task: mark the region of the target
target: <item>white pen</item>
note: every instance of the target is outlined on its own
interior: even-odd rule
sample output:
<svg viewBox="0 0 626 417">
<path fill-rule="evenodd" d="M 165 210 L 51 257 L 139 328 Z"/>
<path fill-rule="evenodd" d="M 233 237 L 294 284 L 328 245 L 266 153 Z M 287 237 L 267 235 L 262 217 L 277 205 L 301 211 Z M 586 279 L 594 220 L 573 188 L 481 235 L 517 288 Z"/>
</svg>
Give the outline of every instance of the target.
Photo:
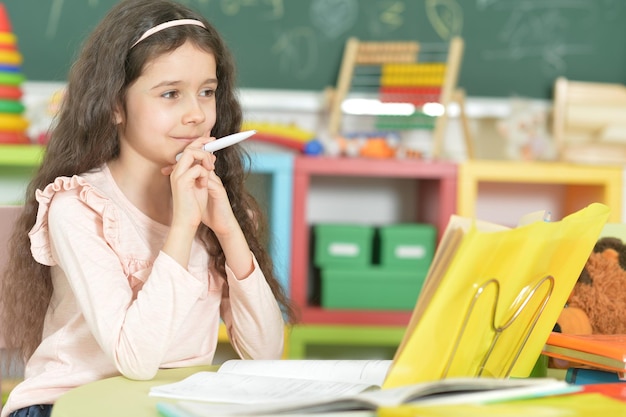
<svg viewBox="0 0 626 417">
<path fill-rule="evenodd" d="M 202 149 L 207 152 L 214 152 L 224 148 L 240 142 L 256 134 L 257 130 L 249 130 L 228 135 L 205 144 Z M 176 157 L 176 161 L 178 161 L 182 155 L 180 152 Z"/>
</svg>

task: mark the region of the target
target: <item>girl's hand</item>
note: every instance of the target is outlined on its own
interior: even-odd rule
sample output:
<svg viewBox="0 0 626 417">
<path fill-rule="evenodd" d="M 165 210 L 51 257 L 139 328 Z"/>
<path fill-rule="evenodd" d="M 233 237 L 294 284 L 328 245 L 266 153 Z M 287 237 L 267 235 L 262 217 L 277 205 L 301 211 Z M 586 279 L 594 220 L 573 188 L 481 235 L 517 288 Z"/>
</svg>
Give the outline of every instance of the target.
<svg viewBox="0 0 626 417">
<path fill-rule="evenodd" d="M 219 241 L 225 256 L 227 264 L 238 279 L 244 279 L 253 271 L 254 266 L 251 252 L 243 232 L 232 210 L 227 193 L 219 176 L 212 170 L 208 176 L 208 197 L 207 208 L 202 218 L 202 222 L 214 232 Z"/>
<path fill-rule="evenodd" d="M 172 167 L 163 167 L 162 174 L 170 175 L 173 203 L 173 217 L 169 235 L 163 250 L 184 266 L 188 264 L 191 243 L 200 222 L 212 229 L 220 242 L 228 264 L 238 279 L 242 279 L 249 275 L 253 268 L 252 256 L 242 230 L 234 214 L 225 188 L 221 180 L 214 170 L 216 157 L 211 153 L 201 150 L 202 146 L 209 141 L 205 138 L 192 142 L 184 151 L 178 162 Z"/>
<path fill-rule="evenodd" d="M 215 156 L 211 153 L 202 150 L 202 146 L 211 140 L 207 138 L 199 138 L 187 146 L 178 162 L 174 165 L 163 168 L 162 173 L 170 176 L 170 182 L 172 190 L 173 211 L 172 226 L 191 226 L 195 230 L 202 220 L 207 207 L 209 174 L 214 172 L 214 167 Z"/>
<path fill-rule="evenodd" d="M 202 150 L 203 145 L 215 139 L 211 138 L 200 138 L 187 146 L 176 164 L 162 169 L 163 174 L 170 175 L 174 208 L 172 224 L 181 216 L 181 220 L 188 219 L 190 225 L 197 227 L 201 221 L 210 228 L 219 236 L 229 234 L 234 228 L 239 229 L 225 189 L 221 180 L 214 171 L 216 158 L 212 153 Z"/>
<path fill-rule="evenodd" d="M 207 227 L 211 228 L 218 238 L 232 234 L 233 231 L 239 231 L 240 227 L 235 217 L 225 188 L 219 176 L 212 170 L 208 176 L 207 189 L 208 187 L 208 196 L 207 209 L 202 217 L 202 221 Z"/>
<path fill-rule="evenodd" d="M 219 241 L 225 256 L 227 264 L 238 279 L 244 279 L 253 271 L 254 266 L 251 252 L 243 232 L 233 212 L 227 193 L 219 176 L 212 170 L 208 176 L 208 195 L 207 208 L 202 218 L 202 222 L 214 232 Z"/>
</svg>

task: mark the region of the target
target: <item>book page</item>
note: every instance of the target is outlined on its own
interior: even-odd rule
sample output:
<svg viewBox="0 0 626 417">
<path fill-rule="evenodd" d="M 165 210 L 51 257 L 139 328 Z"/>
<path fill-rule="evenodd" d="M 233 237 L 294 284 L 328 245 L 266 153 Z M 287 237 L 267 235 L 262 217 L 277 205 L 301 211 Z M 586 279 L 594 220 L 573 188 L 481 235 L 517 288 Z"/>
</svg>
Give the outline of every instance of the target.
<svg viewBox="0 0 626 417">
<path fill-rule="evenodd" d="M 370 404 L 363 403 L 350 397 L 342 398 L 328 399 L 321 401 L 285 402 L 270 404 L 217 404 L 204 402 L 184 401 L 173 403 L 157 402 L 157 408 L 161 414 L 174 417 L 202 417 L 211 416 L 230 417 L 271 416 L 282 415 L 296 417 L 302 417 L 319 414 L 326 416 L 337 416 L 340 411 L 342 417 L 376 417 L 376 407 Z"/>
<path fill-rule="evenodd" d="M 518 221 L 518 227 L 530 224 L 534 222 L 541 221 L 552 221 L 551 212 L 546 210 L 540 210 L 523 215 Z"/>
<path fill-rule="evenodd" d="M 312 380 L 297 378 L 287 378 L 208 372 L 198 372 L 178 382 L 152 387 L 149 393 L 150 396 L 158 397 L 219 403 L 246 404 L 262 404 L 286 401 L 308 401 L 330 397 L 337 397 L 348 396 L 362 392 L 368 389 L 380 389 L 371 385 L 340 382 Z"/>
<path fill-rule="evenodd" d="M 247 360 L 233 359 L 222 364 L 217 372 L 235 374 L 297 378 L 302 378 L 322 381 L 345 382 L 381 386 L 391 365 L 392 360 L 287 360 Z"/>
</svg>

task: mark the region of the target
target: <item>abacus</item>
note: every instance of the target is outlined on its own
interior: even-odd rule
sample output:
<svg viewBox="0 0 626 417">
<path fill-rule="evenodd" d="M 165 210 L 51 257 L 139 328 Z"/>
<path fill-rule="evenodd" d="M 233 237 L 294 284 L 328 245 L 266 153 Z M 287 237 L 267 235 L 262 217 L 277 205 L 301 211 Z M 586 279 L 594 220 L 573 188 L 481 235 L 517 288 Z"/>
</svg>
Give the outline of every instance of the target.
<svg viewBox="0 0 626 417">
<path fill-rule="evenodd" d="M 331 101 L 329 119 L 329 134 L 334 135 L 340 134 L 342 119 L 342 104 L 349 92 L 376 94 L 381 103 L 407 103 L 413 106 L 408 114 L 380 114 L 376 116 L 376 128 L 382 130 L 428 129 L 432 131 L 433 141 L 433 158 L 440 156 L 448 115 L 448 105 L 452 102 L 458 102 L 461 113 L 468 157 L 473 155 L 464 105 L 464 90 L 456 88 L 464 45 L 463 40 L 459 37 L 455 37 L 447 44 L 426 45 L 415 41 L 389 42 L 363 42 L 354 37 L 348 39 L 344 52 L 336 89 Z"/>
<path fill-rule="evenodd" d="M 21 85 L 25 78 L 21 71 L 21 66 L 23 58 L 17 48 L 17 37 L 13 34 L 9 19 L 4 5 L 0 3 L 0 143 L 19 144 L 30 142 L 26 134 L 29 123 L 23 116 L 26 107 L 21 103 L 22 93 Z"/>
</svg>

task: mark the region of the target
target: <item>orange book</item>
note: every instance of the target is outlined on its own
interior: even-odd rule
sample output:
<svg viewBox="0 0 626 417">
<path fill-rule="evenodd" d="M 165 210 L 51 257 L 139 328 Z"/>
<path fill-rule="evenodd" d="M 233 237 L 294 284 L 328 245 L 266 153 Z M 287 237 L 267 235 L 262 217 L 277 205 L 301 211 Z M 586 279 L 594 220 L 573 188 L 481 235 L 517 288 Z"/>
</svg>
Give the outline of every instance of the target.
<svg viewBox="0 0 626 417">
<path fill-rule="evenodd" d="M 612 335 L 582 335 L 564 334 L 552 331 L 543 349 L 543 354 L 556 358 L 578 363 L 600 369 L 614 371 L 623 374 L 626 372 L 626 334 Z"/>
</svg>

